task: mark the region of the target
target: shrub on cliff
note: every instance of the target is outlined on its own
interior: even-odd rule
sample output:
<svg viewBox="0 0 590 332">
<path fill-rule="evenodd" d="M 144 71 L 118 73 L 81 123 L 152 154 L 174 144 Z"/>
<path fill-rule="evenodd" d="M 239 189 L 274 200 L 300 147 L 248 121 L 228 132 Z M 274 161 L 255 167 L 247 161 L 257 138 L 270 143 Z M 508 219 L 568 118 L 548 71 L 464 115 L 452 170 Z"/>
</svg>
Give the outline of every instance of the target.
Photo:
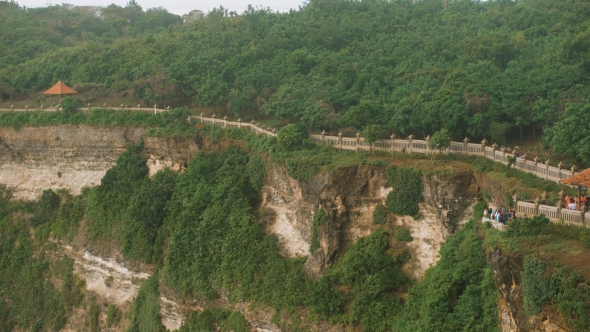
<svg viewBox="0 0 590 332">
<path fill-rule="evenodd" d="M 159 313 L 159 302 L 160 294 L 158 289 L 159 285 L 158 276 L 158 272 L 155 272 L 145 281 L 142 284 L 133 303 L 132 307 L 129 313 L 129 326 L 126 331 L 129 332 L 141 332 L 145 331 L 158 332 L 163 332 L 167 329 L 161 324 L 161 317 Z"/>
<path fill-rule="evenodd" d="M 309 139 L 308 136 L 307 131 L 302 124 L 289 124 L 279 130 L 278 135 L 278 140 L 281 147 L 287 150 L 294 150 L 303 147 L 305 141 Z"/>
<path fill-rule="evenodd" d="M 90 239 L 108 239 L 112 234 L 113 226 L 119 223 L 127 209 L 130 200 L 134 193 L 141 185 L 143 179 L 148 175 L 148 169 L 145 160 L 141 158 L 140 154 L 143 149 L 143 140 L 138 144 L 131 144 L 126 151 L 117 158 L 116 165 L 107 171 L 99 186 L 93 188 L 88 197 L 87 216 L 87 223 Z"/>
<path fill-rule="evenodd" d="M 64 113 L 69 114 L 73 114 L 81 104 L 81 100 L 79 98 L 73 97 L 67 96 L 69 97 L 64 97 L 61 101 L 61 107 Z"/>
<path fill-rule="evenodd" d="M 385 207 L 380 203 L 378 203 L 375 208 L 372 215 L 373 217 L 373 223 L 376 224 L 385 224 L 387 220 L 387 211 Z"/>
<path fill-rule="evenodd" d="M 327 217 L 326 213 L 324 209 L 320 209 L 314 214 L 313 218 L 312 227 L 312 235 L 310 247 L 310 253 L 313 254 L 320 247 L 318 230 L 320 226 L 324 225 L 327 221 Z"/>
<path fill-rule="evenodd" d="M 47 222 L 51 222 L 55 221 L 56 217 L 56 211 L 60 205 L 60 198 L 52 189 L 44 190 L 37 204 L 36 210 L 34 215 L 31 219 L 31 223 L 33 226 L 37 226 Z"/>
<path fill-rule="evenodd" d="M 418 203 L 423 200 L 422 194 L 424 189 L 420 170 L 415 168 L 400 168 L 398 169 L 391 167 L 388 170 L 388 180 L 393 189 L 387 196 L 386 205 L 387 209 L 391 212 L 398 215 L 405 215 L 416 216 L 419 212 Z"/>
<path fill-rule="evenodd" d="M 473 229 L 474 225 L 479 221 L 474 217 L 465 227 L 455 233 L 440 247 L 440 259 L 437 264 L 428 270 L 421 281 L 413 286 L 409 291 L 404 311 L 396 321 L 398 330 L 403 331 L 487 331 L 494 332 L 498 331 L 497 296 L 493 274 L 482 246 L 482 241 Z"/>
<path fill-rule="evenodd" d="M 389 252 L 390 246 L 389 234 L 381 229 L 377 229 L 370 236 L 358 239 L 356 243 L 350 248 L 339 262 L 324 278 L 331 278 L 336 283 L 351 289 L 348 295 L 352 300 L 349 309 L 349 320 L 361 324 L 364 331 L 391 331 L 396 330 L 396 326 L 393 322 L 393 318 L 402 310 L 402 302 L 400 298 L 392 294 L 397 288 L 408 283 L 408 278 L 403 274 L 401 266 L 405 261 L 400 261 Z"/>
<path fill-rule="evenodd" d="M 124 256 L 128 259 L 137 259 L 145 263 L 152 263 L 153 253 L 158 231 L 162 224 L 166 215 L 165 207 L 173 192 L 175 185 L 176 173 L 168 169 L 157 172 L 152 178 L 145 178 L 142 183 L 140 188 L 134 193 L 125 212 L 117 235 L 121 244 Z"/>
</svg>

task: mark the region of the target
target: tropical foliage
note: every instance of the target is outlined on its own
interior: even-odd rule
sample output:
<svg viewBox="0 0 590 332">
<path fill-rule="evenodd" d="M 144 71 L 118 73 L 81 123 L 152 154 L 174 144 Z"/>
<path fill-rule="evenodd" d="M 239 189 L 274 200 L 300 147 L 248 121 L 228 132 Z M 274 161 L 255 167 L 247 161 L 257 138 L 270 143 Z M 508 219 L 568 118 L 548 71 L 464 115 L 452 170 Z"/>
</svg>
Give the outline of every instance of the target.
<svg viewBox="0 0 590 332">
<path fill-rule="evenodd" d="M 132 0 L 124 8 L 113 4 L 105 8 L 61 6 L 33 9 L 6 2 L 0 4 L 0 46 L 0 98 L 13 99 L 42 91 L 60 79 L 85 91 L 103 91 L 108 95 L 125 96 L 148 105 L 170 101 L 222 108 L 237 115 L 254 112 L 288 120 L 301 120 L 308 128 L 333 130 L 339 126 L 349 126 L 367 133 L 370 139 L 382 131 L 428 135 L 446 128 L 452 137 L 487 137 L 500 143 L 528 137 L 539 138 L 545 129 L 557 124 L 548 139 L 557 149 L 586 162 L 576 135 L 584 136 L 584 122 L 572 123 L 586 107 L 589 89 L 588 80 L 588 26 L 586 17 L 590 4 L 582 1 L 569 2 L 545 0 L 515 1 L 457 1 L 449 2 L 436 0 L 418 1 L 338 1 L 309 1 L 298 10 L 282 13 L 252 7 L 239 14 L 219 7 L 206 15 L 196 12 L 182 19 L 159 8 L 144 10 Z"/>
</svg>

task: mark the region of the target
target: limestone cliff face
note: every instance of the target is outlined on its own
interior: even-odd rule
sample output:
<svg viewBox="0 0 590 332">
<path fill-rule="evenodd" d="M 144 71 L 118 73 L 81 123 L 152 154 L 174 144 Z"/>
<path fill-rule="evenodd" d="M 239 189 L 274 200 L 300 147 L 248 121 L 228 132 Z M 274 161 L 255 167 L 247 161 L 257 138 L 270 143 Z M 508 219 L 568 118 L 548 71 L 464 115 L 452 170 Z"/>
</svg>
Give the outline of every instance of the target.
<svg viewBox="0 0 590 332">
<path fill-rule="evenodd" d="M 372 219 L 373 210 L 378 203 L 384 204 L 388 193 L 392 190 L 388 183 L 384 167 L 371 165 L 363 165 L 341 168 L 325 174 L 319 174 L 308 181 L 298 181 L 290 178 L 283 167 L 278 165 L 269 165 L 268 170 L 268 178 L 262 190 L 262 199 L 261 210 L 263 215 L 267 215 L 267 231 L 277 234 L 283 255 L 290 257 L 309 255 L 305 267 L 309 276 L 316 278 L 322 275 L 345 250 L 348 244 L 355 242 L 357 238 L 370 235 L 378 226 L 373 224 Z M 407 271 L 412 276 L 418 278 L 436 261 L 440 244 L 462 224 L 470 218 L 471 208 L 478 198 L 478 188 L 472 173 L 468 172 L 454 176 L 446 176 L 432 175 L 424 177 L 424 202 L 420 204 L 421 218 L 415 220 L 408 216 L 390 216 L 389 221 L 383 226 L 393 234 L 396 225 L 408 228 L 415 240 L 409 243 L 408 247 L 417 259 L 408 266 Z M 319 228 L 320 248 L 313 253 L 309 254 L 313 215 L 320 207 L 326 210 L 328 217 L 327 223 Z"/>
<path fill-rule="evenodd" d="M 138 141 L 145 130 L 133 127 L 95 127 L 66 125 L 65 126 L 34 128 L 23 128 L 17 131 L 12 128 L 0 128 L 0 182 L 9 188 L 14 190 L 15 197 L 25 199 L 35 199 L 43 189 L 69 188 L 74 194 L 78 194 L 82 187 L 93 184 L 98 184 L 106 171 L 111 167 L 119 154 L 126 149 L 131 142 Z"/>
<path fill-rule="evenodd" d="M 547 308 L 546 308 L 538 315 L 528 317 L 525 312 L 523 298 L 524 294 L 523 290 L 522 275 L 524 264 L 523 256 L 520 254 L 507 254 L 497 247 L 489 255 L 488 259 L 491 265 L 493 271 L 497 289 L 501 296 L 498 302 L 499 319 L 502 331 L 506 332 L 527 331 L 534 331 L 559 332 L 568 330 L 559 314 Z"/>
<path fill-rule="evenodd" d="M 167 167 L 181 171 L 198 150 L 212 151 L 225 148 L 229 142 L 221 141 L 218 145 L 204 141 L 199 137 L 170 137 L 164 138 L 144 136 L 145 128 L 132 126 L 100 127 L 81 125 L 60 125 L 62 126 L 32 128 L 28 127 L 16 131 L 10 127 L 0 128 L 0 183 L 13 190 L 15 198 L 31 200 L 37 198 L 44 189 L 68 188 L 73 194 L 79 194 L 82 187 L 99 184 L 106 171 L 113 166 L 118 156 L 133 142 L 138 142 L 144 137 L 144 147 L 143 155 L 148 161 L 151 176 L 158 170 Z"/>
</svg>

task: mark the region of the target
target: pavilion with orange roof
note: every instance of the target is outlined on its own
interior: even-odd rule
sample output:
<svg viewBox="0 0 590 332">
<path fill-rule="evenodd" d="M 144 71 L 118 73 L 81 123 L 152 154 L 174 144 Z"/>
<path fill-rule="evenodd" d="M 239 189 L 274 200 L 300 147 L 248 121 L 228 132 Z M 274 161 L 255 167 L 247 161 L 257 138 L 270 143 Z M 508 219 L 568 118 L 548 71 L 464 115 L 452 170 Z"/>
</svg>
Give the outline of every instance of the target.
<svg viewBox="0 0 590 332">
<path fill-rule="evenodd" d="M 590 168 L 589 168 L 582 171 L 567 178 L 560 180 L 561 183 L 569 185 L 578 187 L 578 209 L 582 210 L 583 204 L 579 204 L 581 201 L 581 190 L 587 190 L 588 187 L 590 187 Z"/>
<path fill-rule="evenodd" d="M 75 94 L 79 92 L 69 87 L 65 84 L 60 81 L 59 80 L 56 84 L 49 89 L 44 92 L 43 93 L 43 94 L 48 95 L 59 95 L 61 101 L 62 96 L 65 95 Z"/>
</svg>

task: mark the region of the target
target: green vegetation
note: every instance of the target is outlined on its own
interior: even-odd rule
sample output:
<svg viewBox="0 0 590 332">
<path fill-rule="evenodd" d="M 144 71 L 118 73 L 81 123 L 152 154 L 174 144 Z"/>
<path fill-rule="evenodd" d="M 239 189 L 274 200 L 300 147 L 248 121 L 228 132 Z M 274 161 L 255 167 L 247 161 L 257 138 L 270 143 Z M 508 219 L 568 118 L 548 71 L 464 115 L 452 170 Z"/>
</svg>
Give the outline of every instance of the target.
<svg viewBox="0 0 590 332">
<path fill-rule="evenodd" d="M 390 185 L 393 187 L 392 191 L 388 194 L 386 202 L 387 209 L 391 212 L 398 215 L 407 215 L 416 216 L 419 212 L 418 203 L 422 201 L 423 183 L 421 178 L 422 174 L 420 170 L 415 168 L 396 168 L 390 167 L 387 172 Z"/>
<path fill-rule="evenodd" d="M 64 112 L 43 112 L 39 111 L 14 113 L 6 112 L 0 113 L 0 126 L 6 127 L 10 126 L 17 130 L 24 126 L 35 127 L 52 125 L 69 124 L 78 125 L 83 124 L 95 126 L 114 126 L 133 125 L 151 127 L 146 134 L 149 136 L 162 136 L 195 134 L 195 130 L 194 126 L 186 122 L 187 117 L 190 113 L 184 108 L 176 108 L 168 112 L 165 112 L 155 115 L 148 112 L 142 112 L 120 111 L 101 109 L 94 109 L 87 113 L 78 113 L 72 114 Z"/>
<path fill-rule="evenodd" d="M 576 330 L 587 329 L 590 324 L 590 316 L 588 313 L 588 303 L 590 300 L 590 287 L 586 286 L 578 287 L 583 280 L 580 275 L 575 273 L 569 269 L 564 267 L 552 265 L 535 259 L 529 255 L 525 259 L 523 278 L 524 303 L 527 314 L 531 315 L 540 313 L 544 305 L 554 302 L 558 303 L 557 308 L 565 317 L 569 324 Z"/>
<path fill-rule="evenodd" d="M 428 142 L 428 146 L 430 150 L 438 150 L 439 152 L 449 147 L 451 142 L 450 135 L 449 131 L 445 128 L 444 128 L 439 131 L 435 132 L 430 138 Z"/>
<path fill-rule="evenodd" d="M 549 129 L 545 138 L 546 142 L 550 142 L 553 146 L 556 152 L 566 155 L 574 156 L 576 160 L 590 166 L 590 126 L 587 121 L 579 121 L 590 111 L 590 107 L 586 100 L 576 103 L 568 104 L 564 113 L 554 127 Z"/>
<path fill-rule="evenodd" d="M 106 328 L 115 327 L 119 324 L 122 314 L 120 310 L 114 305 L 113 304 L 109 304 L 107 311 L 106 324 Z"/>
<path fill-rule="evenodd" d="M 295 155 L 289 155 L 286 159 L 286 163 L 285 167 L 290 177 L 300 180 L 309 180 L 319 172 L 321 168 L 329 163 L 329 159 L 325 156 L 320 154 L 316 154 L 317 152 L 311 153 L 301 153 L 299 158 Z"/>
<path fill-rule="evenodd" d="M 90 331 L 92 332 L 96 332 L 100 331 L 99 321 L 101 308 L 99 304 L 97 304 L 95 296 L 91 296 L 89 300 L 89 305 L 87 321 L 88 326 Z"/>
<path fill-rule="evenodd" d="M 138 144 L 131 144 L 129 148 L 118 157 L 115 166 L 107 171 L 105 175 L 101 180 L 101 184 L 91 190 L 88 200 L 87 215 L 87 225 L 90 239 L 106 239 L 111 237 L 113 228 L 124 216 L 127 206 L 136 190 L 141 187 L 143 179 L 147 176 L 148 170 L 145 160 L 140 157 L 140 154 L 143 149 L 143 141 Z"/>
<path fill-rule="evenodd" d="M 55 215 L 68 214 L 59 208 L 59 196 L 47 190 L 42 195 L 43 199 L 35 203 L 11 201 L 10 192 L 0 188 L 0 272 L 0 326 L 7 331 L 15 329 L 35 331 L 48 330 L 60 330 L 65 326 L 68 316 L 74 308 L 80 305 L 84 297 L 83 293 L 84 285 L 73 273 L 73 260 L 67 258 L 51 260 L 43 253 L 55 251 L 55 245 L 44 242 L 48 235 L 38 236 L 40 228 L 48 229 L 56 224 Z M 37 227 L 34 238 L 31 235 L 29 227 L 33 224 Z M 61 288 L 56 288 L 51 280 L 60 280 Z M 44 215 L 53 220 L 41 220 Z M 27 222 L 27 214 L 32 215 Z M 41 233 L 47 234 L 49 230 Z"/>
<path fill-rule="evenodd" d="M 224 331 L 245 332 L 250 331 L 249 325 L 242 314 L 238 312 L 232 312 L 228 310 L 220 308 L 209 308 L 201 312 L 192 312 L 184 325 L 180 328 L 180 332 L 207 332 Z"/>
<path fill-rule="evenodd" d="M 308 140 L 308 135 L 306 130 L 304 126 L 300 124 L 293 125 L 289 124 L 281 129 L 277 134 L 278 140 L 281 147 L 287 150 L 293 150 L 303 146 L 304 141 Z"/>
<path fill-rule="evenodd" d="M 482 215 L 485 204 L 481 202 L 474 207 L 474 217 L 460 230 L 447 239 L 440 251 L 440 259 L 437 265 L 427 271 L 422 281 L 410 289 L 403 317 L 400 321 L 399 330 L 408 331 L 498 331 L 497 296 L 492 272 L 482 247 L 482 241 L 475 232 L 475 227 L 479 221 L 477 216 Z"/>
<path fill-rule="evenodd" d="M 316 250 L 320 247 L 318 230 L 320 226 L 324 225 L 327 221 L 327 217 L 326 213 L 324 209 L 320 208 L 314 215 L 313 217 L 312 228 L 312 237 L 310 247 L 310 254 L 314 254 Z"/>
<path fill-rule="evenodd" d="M 579 254 L 579 248 L 568 250 L 563 248 L 576 246 L 576 242 L 580 244 L 585 248 L 590 248 L 590 230 L 582 227 L 552 223 L 543 216 L 536 216 L 530 219 L 526 218 L 518 219 L 509 223 L 510 228 L 505 232 L 499 232 L 493 229 L 485 230 L 485 239 L 487 250 L 497 247 L 502 249 L 505 254 L 515 254 L 524 255 L 524 268 L 522 272 L 523 297 L 525 310 L 527 315 L 539 315 L 545 306 L 551 306 L 561 313 L 568 325 L 575 330 L 586 330 L 590 324 L 590 314 L 588 304 L 590 300 L 590 289 L 587 285 L 590 281 L 586 280 L 580 273 L 567 266 L 573 257 Z"/>
<path fill-rule="evenodd" d="M 392 317 L 401 311 L 401 298 L 391 295 L 399 287 L 409 282 L 402 272 L 401 267 L 405 260 L 403 255 L 394 256 L 389 253 L 390 245 L 389 235 L 379 228 L 366 238 L 360 238 L 347 252 L 336 267 L 324 278 L 332 278 L 335 283 L 351 288 L 349 295 L 354 298 L 350 306 L 349 321 L 362 324 L 364 331 L 385 331 L 395 329 L 395 325 L 386 316 Z"/>
<path fill-rule="evenodd" d="M 146 331 L 159 332 L 157 331 L 165 332 L 166 330 L 161 321 L 161 317 L 159 313 L 159 302 L 160 294 L 158 290 L 159 283 L 158 280 L 158 273 L 156 272 L 143 282 L 134 301 L 129 314 L 130 324 L 126 331 L 129 332 L 142 332 Z"/>
<path fill-rule="evenodd" d="M 274 120 L 301 121 L 307 128 L 331 130 L 344 126 L 368 133 L 369 142 L 381 131 L 401 135 L 423 133 L 427 135 L 445 129 L 456 139 L 468 135 L 477 138 L 487 137 L 499 143 L 541 137 L 543 128 L 552 128 L 546 138 L 557 151 L 571 155 L 581 162 L 588 163 L 587 123 L 575 120 L 586 114 L 588 90 L 587 60 L 589 31 L 583 14 L 590 6 L 587 2 L 559 2 L 548 0 L 514 1 L 464 1 L 449 3 L 438 1 L 364 2 L 339 0 L 330 2 L 312 1 L 287 14 L 250 7 L 241 14 L 218 8 L 205 15 L 197 10 L 183 19 L 160 8 L 144 10 L 132 0 L 125 8 L 113 5 L 103 8 L 60 6 L 33 9 L 6 2 L 0 5 L 0 28 L 5 32 L 0 41 L 0 100 L 17 100 L 22 97 L 35 95 L 61 79 L 79 90 L 83 99 L 107 96 L 150 105 L 171 102 L 218 108 L 238 116 L 255 113 L 272 116 Z"/>
<path fill-rule="evenodd" d="M 373 212 L 373 223 L 376 224 L 385 224 L 387 220 L 387 209 L 380 203 L 378 203 L 375 208 Z"/>
<path fill-rule="evenodd" d="M 126 204 L 127 206 L 122 219 L 120 227 L 117 233 L 124 256 L 129 259 L 134 259 L 149 263 L 153 261 L 154 249 L 159 229 L 163 223 L 166 215 L 165 207 L 167 202 L 171 198 L 175 185 L 176 173 L 168 169 L 156 173 L 152 178 L 145 178 Z"/>
<path fill-rule="evenodd" d="M 402 227 L 397 227 L 396 230 L 395 236 L 395 240 L 399 242 L 406 241 L 411 241 L 414 239 L 413 238 L 408 230 Z"/>
<path fill-rule="evenodd" d="M 80 103 L 81 103 L 79 99 L 74 97 L 66 97 L 61 100 L 61 107 L 64 113 L 69 114 L 71 114 L 75 112 L 80 105 Z"/>
<path fill-rule="evenodd" d="M 254 212 L 259 200 L 257 193 L 265 168 L 263 160 L 257 156 L 248 155 L 243 149 L 233 146 L 221 152 L 207 154 L 200 152 L 189 164 L 185 172 L 174 177 L 162 173 L 151 179 L 135 171 L 138 147 L 132 146 L 118 161 L 112 174 L 128 174 L 127 179 L 113 176 L 92 191 L 101 191 L 103 185 L 118 187 L 133 178 L 136 184 L 125 206 L 121 207 L 123 223 L 105 221 L 103 234 L 113 233 L 107 227 L 123 229 L 128 221 L 132 225 L 154 225 L 147 234 L 158 234 L 155 242 L 145 240 L 150 236 L 139 236 L 127 242 L 132 253 L 153 250 L 153 260 L 162 266 L 162 279 L 165 284 L 183 294 L 215 299 L 223 288 L 231 301 L 249 300 L 271 306 L 277 310 L 278 319 L 297 317 L 297 308 L 307 307 L 315 317 L 333 322 L 361 324 L 366 332 L 390 330 L 399 324 L 410 324 L 415 318 L 405 318 L 408 307 L 397 293 L 410 287 L 415 288 L 403 273 L 401 267 L 411 256 L 407 251 L 390 245 L 390 236 L 382 229 L 375 230 L 369 237 L 358 239 L 328 273 L 315 282 L 303 275 L 303 259 L 287 259 L 278 254 L 276 236 L 266 234 L 254 219 Z M 484 298 L 495 296 L 489 279 L 482 280 L 487 262 L 479 239 L 474 235 L 468 240 L 449 241 L 454 247 L 443 255 L 452 255 L 446 269 L 459 262 L 465 265 L 463 269 L 468 276 L 456 281 L 455 289 L 447 296 L 437 297 L 450 313 L 454 312 L 451 305 L 465 291 L 464 300 L 483 304 L 465 311 L 447 319 L 459 329 L 498 323 L 494 312 L 483 310 Z M 242 329 L 244 321 L 238 315 L 206 313 L 193 313 L 183 330 Z M 132 311 L 135 321 L 155 321 L 155 309 L 150 307 L 147 295 L 157 298 L 157 282 L 155 278 L 149 283 L 145 283 Z M 419 172 L 414 169 L 390 169 L 389 173 L 399 182 L 398 189 L 403 192 L 405 183 L 401 178 L 421 181 Z M 315 214 L 312 229 L 312 252 L 319 247 L 318 228 L 328 220 L 325 210 L 321 209 Z M 271 158 L 288 158 L 288 154 L 275 149 L 276 145 L 267 138 L 249 138 L 249 144 L 265 147 L 271 151 Z M 126 218 L 142 210 L 139 200 L 156 207 L 140 220 L 164 220 L 163 223 L 142 223 Z M 432 299 L 421 294 L 419 298 L 410 297 L 415 306 L 426 306 Z M 398 227 L 396 238 L 400 241 L 411 240 L 408 231 Z M 88 194 L 88 205 L 93 207 L 98 196 Z M 424 314 L 424 320 L 431 320 L 442 311 Z M 295 155 L 310 153 L 314 150 L 300 150 L 289 153 Z M 158 196 L 165 204 L 165 208 L 151 200 Z M 152 186 L 160 186 L 161 190 L 146 190 Z M 464 318 L 475 313 L 475 321 Z M 174 185 L 171 196 L 168 196 L 172 181 Z"/>
</svg>

